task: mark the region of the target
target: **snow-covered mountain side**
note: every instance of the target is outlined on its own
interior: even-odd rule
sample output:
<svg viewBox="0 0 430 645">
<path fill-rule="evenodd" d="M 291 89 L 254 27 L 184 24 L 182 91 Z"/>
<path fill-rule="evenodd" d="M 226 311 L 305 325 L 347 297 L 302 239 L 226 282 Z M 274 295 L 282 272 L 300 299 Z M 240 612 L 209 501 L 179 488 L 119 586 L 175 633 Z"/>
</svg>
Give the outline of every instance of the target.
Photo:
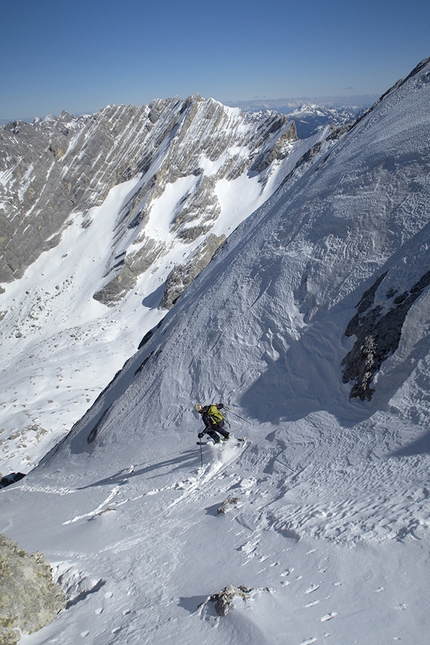
<svg viewBox="0 0 430 645">
<path fill-rule="evenodd" d="M 287 183 L 240 225 L 165 317 L 142 341 L 140 348 L 69 434 L 26 478 L 0 492 L 0 531 L 27 550 L 42 550 L 68 595 L 68 606 L 49 627 L 22 641 L 22 645 L 87 642 L 96 645 L 181 643 L 272 645 L 426 643 L 429 631 L 428 594 L 430 503 L 428 418 L 430 406 L 429 282 L 430 208 L 430 60 L 426 59 L 293 184 Z M 249 439 L 242 448 L 233 440 L 222 446 L 194 445 L 201 422 L 192 412 L 195 401 L 228 403 L 232 433 Z M 231 607 L 220 606 L 220 598 L 230 598 Z"/>
<path fill-rule="evenodd" d="M 328 130 L 301 142 L 297 137 L 293 122 L 273 111 L 250 115 L 197 95 L 188 99 L 156 100 L 148 106 L 110 106 L 93 115 L 73 117 L 66 113 L 30 123 L 17 122 L 0 129 L 0 222 L 1 228 L 0 303 L 2 363 L 0 421 L 0 469 L 4 474 L 16 470 L 27 472 L 76 422 L 139 344 L 143 335 L 158 322 L 235 228 L 288 178 L 291 182 L 307 168 L 302 162 L 334 143 L 332 137 L 324 143 Z"/>
</svg>

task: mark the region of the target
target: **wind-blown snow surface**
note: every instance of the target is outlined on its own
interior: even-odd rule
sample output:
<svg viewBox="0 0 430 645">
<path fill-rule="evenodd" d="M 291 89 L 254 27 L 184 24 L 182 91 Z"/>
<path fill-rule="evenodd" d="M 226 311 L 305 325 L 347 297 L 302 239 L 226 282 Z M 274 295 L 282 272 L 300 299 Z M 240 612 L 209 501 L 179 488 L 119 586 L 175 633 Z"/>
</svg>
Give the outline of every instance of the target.
<svg viewBox="0 0 430 645">
<path fill-rule="evenodd" d="M 320 164 L 290 188 L 279 191 L 229 238 L 229 243 L 198 278 L 69 436 L 25 479 L 3 491 L 0 530 L 28 550 L 42 550 L 69 592 L 69 606 L 52 625 L 21 641 L 24 645 L 48 643 L 140 644 L 197 643 L 308 645 L 312 643 L 379 645 L 398 641 L 409 645 L 426 644 L 429 630 L 428 593 L 430 502 L 428 417 L 430 396 L 428 339 L 429 295 L 427 287 L 408 311 L 398 349 L 382 365 L 371 401 L 350 400 L 351 385 L 342 383 L 341 362 L 353 343 L 343 335 L 364 292 L 386 271 L 374 299 L 382 308 L 388 306 L 388 293 L 410 289 L 429 268 L 429 207 L 430 63 L 426 63 L 363 118 Z M 246 448 L 202 446 L 203 467 L 195 438 L 199 423 L 191 411 L 194 401 L 231 403 L 232 432 L 250 438 Z M 207 598 L 229 584 L 250 586 L 252 598 L 219 618 Z M 223 500 L 237 498 L 224 515 L 216 513 Z"/>
</svg>

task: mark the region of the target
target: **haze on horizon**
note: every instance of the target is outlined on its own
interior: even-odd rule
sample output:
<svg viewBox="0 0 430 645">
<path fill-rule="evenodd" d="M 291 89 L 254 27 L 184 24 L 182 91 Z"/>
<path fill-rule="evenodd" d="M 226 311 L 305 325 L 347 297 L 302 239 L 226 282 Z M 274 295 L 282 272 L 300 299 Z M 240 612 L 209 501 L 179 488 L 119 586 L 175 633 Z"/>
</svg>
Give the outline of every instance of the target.
<svg viewBox="0 0 430 645">
<path fill-rule="evenodd" d="M 2 60 L 1 73 L 0 120 L 6 121 L 60 113 L 64 109 L 73 114 L 93 112 L 108 104 L 132 103 L 137 105 L 176 95 L 183 97 L 197 93 L 230 104 L 258 99 L 343 96 L 380 95 L 430 53 L 428 30 L 430 6 L 425 0 L 413 0 L 407 4 L 397 0 L 389 4 L 365 0 L 352 10 L 339 0 L 311 1 L 304 5 L 296 0 L 269 0 L 263 4 L 254 0 L 220 0 L 216 3 L 188 0 L 184 3 L 167 0 L 161 4 L 138 0 L 76 0 L 73 4 L 60 0 L 16 0 L 14 4 L 3 5 L 0 49 Z"/>
</svg>

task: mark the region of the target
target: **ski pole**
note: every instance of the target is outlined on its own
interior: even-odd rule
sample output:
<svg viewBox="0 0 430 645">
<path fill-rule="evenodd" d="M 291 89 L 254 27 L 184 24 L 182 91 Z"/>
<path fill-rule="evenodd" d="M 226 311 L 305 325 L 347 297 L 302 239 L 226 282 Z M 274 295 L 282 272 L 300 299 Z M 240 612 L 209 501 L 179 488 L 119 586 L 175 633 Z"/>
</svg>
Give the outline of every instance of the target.
<svg viewBox="0 0 430 645">
<path fill-rule="evenodd" d="M 201 469 L 203 466 L 203 458 L 202 445 L 200 442 L 200 448 L 201 464 Z"/>
<path fill-rule="evenodd" d="M 228 411 L 233 415 L 242 420 L 251 425 L 253 425 L 250 421 L 233 412 L 232 412 L 231 408 L 227 408 Z"/>
</svg>

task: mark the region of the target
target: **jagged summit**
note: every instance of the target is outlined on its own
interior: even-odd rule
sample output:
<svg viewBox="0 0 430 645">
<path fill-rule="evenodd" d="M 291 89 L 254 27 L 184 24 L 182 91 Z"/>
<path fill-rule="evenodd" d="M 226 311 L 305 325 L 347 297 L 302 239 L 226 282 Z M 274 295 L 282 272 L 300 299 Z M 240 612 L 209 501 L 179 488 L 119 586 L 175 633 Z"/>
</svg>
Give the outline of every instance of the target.
<svg viewBox="0 0 430 645">
<path fill-rule="evenodd" d="M 263 118 L 249 117 L 216 101 L 196 95 L 185 100 L 179 98 L 154 100 L 149 106 L 107 106 L 95 114 L 73 117 L 64 112 L 58 117 L 51 116 L 31 124 L 21 122 L 7 125 L 0 133 L 0 167 L 3 179 L 1 189 L 4 206 L 2 217 L 6 233 L 2 247 L 2 264 L 0 268 L 0 281 L 5 282 L 22 276 L 24 270 L 44 251 L 57 243 L 65 222 L 73 213 L 86 212 L 103 202 L 112 187 L 136 176 L 140 176 L 139 195 L 134 194 L 134 208 L 129 210 L 130 217 L 125 226 L 138 227 L 138 216 L 142 220 L 156 198 L 164 192 L 166 185 L 182 177 L 211 176 L 213 187 L 196 180 L 194 187 L 202 221 L 217 219 L 217 198 L 213 191 L 217 180 L 200 165 L 206 158 L 211 164 L 220 160 L 217 179 L 238 177 L 250 167 L 257 173 L 260 169 L 253 159 L 265 150 L 262 161 L 267 167 L 275 158 L 282 159 L 290 153 L 294 135 L 284 136 L 287 124 L 276 113 Z M 205 215 L 202 200 L 213 201 L 214 213 Z M 195 210 L 193 196 L 188 188 L 186 207 Z M 269 162 L 265 160 L 276 142 L 277 148 Z M 181 217 L 182 209 L 178 209 L 177 218 Z M 186 238 L 194 235 L 188 230 Z M 228 152 L 236 147 L 237 153 Z"/>
</svg>

